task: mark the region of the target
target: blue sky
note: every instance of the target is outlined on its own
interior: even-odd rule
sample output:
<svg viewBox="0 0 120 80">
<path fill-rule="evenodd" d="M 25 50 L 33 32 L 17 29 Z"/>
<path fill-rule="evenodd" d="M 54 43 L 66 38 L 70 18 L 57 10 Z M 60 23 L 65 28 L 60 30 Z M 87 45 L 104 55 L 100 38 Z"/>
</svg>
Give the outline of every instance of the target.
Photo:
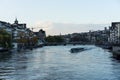
<svg viewBox="0 0 120 80">
<path fill-rule="evenodd" d="M 90 25 L 82 27 L 84 26 L 80 24 L 109 24 L 113 21 L 120 21 L 120 0 L 0 0 L 0 20 L 10 22 L 12 23 L 14 20 L 16 16 L 20 22 L 24 22 L 27 23 L 28 27 L 33 27 L 42 26 L 47 32 L 47 34 L 59 34 L 60 32 L 64 34 L 66 33 L 79 32 L 87 31 L 92 28 L 88 28 L 89 26 Z M 100 27 L 95 25 L 97 27 L 94 27 L 93 25 L 93 30 L 101 29 L 105 26 Z M 73 25 L 71 24 L 74 24 L 74 31 L 73 29 Z M 63 29 L 63 30 L 61 30 L 61 26 Z M 67 28 L 66 26 L 70 25 Z M 79 28 L 80 30 L 78 30 L 78 26 Z M 80 29 L 81 27 L 82 29 Z M 64 29 L 65 28 L 65 31 Z"/>
</svg>

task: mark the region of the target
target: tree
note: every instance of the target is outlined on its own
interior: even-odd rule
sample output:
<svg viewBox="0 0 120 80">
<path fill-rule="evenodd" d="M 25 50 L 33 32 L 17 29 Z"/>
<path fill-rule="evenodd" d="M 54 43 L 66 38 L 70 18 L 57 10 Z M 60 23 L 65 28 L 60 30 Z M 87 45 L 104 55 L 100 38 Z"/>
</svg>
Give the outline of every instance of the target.
<svg viewBox="0 0 120 80">
<path fill-rule="evenodd" d="M 38 37 L 34 36 L 31 40 L 33 43 L 33 45 L 36 45 L 38 42 Z"/>
<path fill-rule="evenodd" d="M 12 42 L 11 34 L 9 34 L 6 30 L 2 29 L 0 31 L 0 47 L 7 48 L 11 48 L 12 47 L 12 43 L 11 40 Z"/>
<path fill-rule="evenodd" d="M 62 36 L 49 36 L 45 38 L 46 42 L 51 43 L 60 43 L 64 42 L 64 40 Z"/>
</svg>

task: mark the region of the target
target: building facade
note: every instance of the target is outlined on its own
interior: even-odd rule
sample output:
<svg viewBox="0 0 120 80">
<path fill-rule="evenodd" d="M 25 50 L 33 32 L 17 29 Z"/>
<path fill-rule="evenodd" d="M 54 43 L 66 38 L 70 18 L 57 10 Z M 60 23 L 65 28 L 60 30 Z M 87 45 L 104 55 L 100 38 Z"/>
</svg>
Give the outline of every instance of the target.
<svg viewBox="0 0 120 80">
<path fill-rule="evenodd" d="M 38 32 L 34 32 L 34 33 L 38 38 L 38 45 L 40 45 L 45 43 L 46 33 L 43 29 L 40 29 Z"/>
<path fill-rule="evenodd" d="M 27 28 L 25 23 L 19 23 L 17 19 L 16 18 L 13 24 L 11 24 L 6 22 L 0 21 L 0 29 L 2 29 L 6 30 L 10 35 L 11 33 L 12 41 L 13 48 L 17 49 L 22 48 L 23 48 L 23 49 L 28 47 L 37 45 L 38 41 L 37 35 L 35 35 L 33 31 L 28 28 Z M 39 37 L 42 38 L 43 38 L 44 35 L 43 34 Z M 43 33 L 44 33 L 44 31 L 40 32 Z"/>
<path fill-rule="evenodd" d="M 109 28 L 110 32 L 109 39 L 109 43 L 114 44 L 119 44 L 120 42 L 120 22 L 112 22 L 111 28 L 110 26 Z"/>
</svg>

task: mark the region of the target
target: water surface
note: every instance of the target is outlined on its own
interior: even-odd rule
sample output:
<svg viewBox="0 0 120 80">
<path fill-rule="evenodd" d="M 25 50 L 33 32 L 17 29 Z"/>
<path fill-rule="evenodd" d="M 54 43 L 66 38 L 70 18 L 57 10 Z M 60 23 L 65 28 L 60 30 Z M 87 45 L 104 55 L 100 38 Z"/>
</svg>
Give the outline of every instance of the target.
<svg viewBox="0 0 120 80">
<path fill-rule="evenodd" d="M 41 48 L 35 49 L 33 51 L 29 51 L 18 53 L 13 53 L 0 59 L 0 79 L 3 80 L 120 80 L 120 62 L 112 58 L 112 53 L 108 52 L 109 51 L 98 47 L 89 45 L 81 45 L 73 46 L 69 45 L 67 46 L 49 46 Z M 87 50 L 82 52 L 76 53 L 70 53 L 69 49 L 74 48 L 75 47 L 83 47 L 89 49 Z"/>
</svg>

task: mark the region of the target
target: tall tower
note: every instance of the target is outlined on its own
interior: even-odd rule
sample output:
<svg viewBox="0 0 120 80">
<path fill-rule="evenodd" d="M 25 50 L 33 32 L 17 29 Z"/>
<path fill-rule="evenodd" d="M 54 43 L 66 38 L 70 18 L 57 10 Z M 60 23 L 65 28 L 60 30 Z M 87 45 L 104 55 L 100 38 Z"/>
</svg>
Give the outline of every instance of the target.
<svg viewBox="0 0 120 80">
<path fill-rule="evenodd" d="M 18 24 L 18 22 L 17 17 L 14 22 L 14 24 Z"/>
</svg>

